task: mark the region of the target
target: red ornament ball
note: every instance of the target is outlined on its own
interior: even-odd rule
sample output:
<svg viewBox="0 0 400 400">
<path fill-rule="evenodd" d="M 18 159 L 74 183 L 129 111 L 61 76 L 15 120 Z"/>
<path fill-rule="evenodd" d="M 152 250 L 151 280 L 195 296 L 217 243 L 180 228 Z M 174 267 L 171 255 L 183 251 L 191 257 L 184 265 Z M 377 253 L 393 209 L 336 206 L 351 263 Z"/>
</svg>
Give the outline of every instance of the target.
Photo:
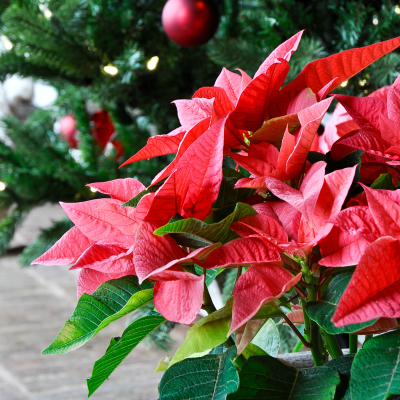
<svg viewBox="0 0 400 400">
<path fill-rule="evenodd" d="M 115 130 L 114 126 L 111 120 L 107 111 L 96 111 L 91 118 L 92 126 L 91 132 L 98 146 L 104 148 L 110 140 Z"/>
<path fill-rule="evenodd" d="M 59 129 L 62 136 L 68 143 L 71 148 L 77 148 L 77 146 L 78 142 L 76 137 L 77 135 L 76 125 L 76 121 L 74 117 L 72 115 L 68 115 L 64 117 L 59 121 Z"/>
<path fill-rule="evenodd" d="M 168 0 L 164 7 L 162 14 L 162 22 L 165 32 L 171 40 L 180 45 L 186 47 L 196 47 L 204 44 L 212 38 L 218 28 L 219 20 L 218 10 L 213 0 Z"/>
</svg>

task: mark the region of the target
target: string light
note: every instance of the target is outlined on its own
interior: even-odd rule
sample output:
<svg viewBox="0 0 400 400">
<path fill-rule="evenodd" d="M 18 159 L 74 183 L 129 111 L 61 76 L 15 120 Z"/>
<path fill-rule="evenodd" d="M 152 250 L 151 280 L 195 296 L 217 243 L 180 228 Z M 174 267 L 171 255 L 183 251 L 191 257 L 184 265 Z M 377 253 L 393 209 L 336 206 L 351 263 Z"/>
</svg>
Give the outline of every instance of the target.
<svg viewBox="0 0 400 400">
<path fill-rule="evenodd" d="M 0 191 L 4 191 L 6 188 L 6 187 L 5 183 L 0 181 Z"/>
<path fill-rule="evenodd" d="M 1 40 L 6 50 L 11 50 L 13 48 L 13 44 L 11 42 L 5 35 L 1 35 Z"/>
<path fill-rule="evenodd" d="M 98 190 L 92 187 L 90 187 L 90 191 L 94 193 L 98 192 L 96 191 Z"/>
<path fill-rule="evenodd" d="M 398 5 L 396 5 L 394 9 L 395 13 L 400 14 L 400 6 Z"/>
<path fill-rule="evenodd" d="M 375 16 L 372 21 L 372 22 L 374 25 L 378 25 L 379 21 L 377 17 Z"/>
<path fill-rule="evenodd" d="M 52 16 L 52 12 L 43 4 L 39 4 L 39 8 L 43 13 L 46 19 L 50 19 Z"/>
<path fill-rule="evenodd" d="M 361 86 L 365 86 L 367 82 L 367 80 L 365 79 L 361 80 L 359 82 L 360 87 Z"/>
<path fill-rule="evenodd" d="M 348 80 L 347 80 L 343 82 L 342 82 L 340 86 L 342 87 L 346 87 L 348 83 Z"/>
<path fill-rule="evenodd" d="M 104 72 L 108 74 L 113 76 L 117 74 L 118 74 L 118 69 L 114 66 L 110 64 L 104 67 L 103 68 Z"/>
<path fill-rule="evenodd" d="M 157 56 L 153 56 L 147 63 L 147 67 L 149 70 L 153 70 L 156 69 L 157 66 L 159 61 L 159 57 Z"/>
</svg>

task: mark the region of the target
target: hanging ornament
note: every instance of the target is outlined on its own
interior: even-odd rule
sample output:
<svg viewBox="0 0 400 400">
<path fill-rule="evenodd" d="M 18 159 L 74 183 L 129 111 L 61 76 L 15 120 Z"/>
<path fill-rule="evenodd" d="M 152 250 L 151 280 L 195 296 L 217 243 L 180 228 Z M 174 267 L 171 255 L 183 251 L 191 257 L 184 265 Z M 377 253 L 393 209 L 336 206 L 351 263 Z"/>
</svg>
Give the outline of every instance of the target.
<svg viewBox="0 0 400 400">
<path fill-rule="evenodd" d="M 114 126 L 111 120 L 107 111 L 98 111 L 93 114 L 91 118 L 92 126 L 91 132 L 98 146 L 102 148 L 105 148 L 107 144 L 110 140 L 115 130 Z"/>
<path fill-rule="evenodd" d="M 186 47 L 195 47 L 203 45 L 213 37 L 218 27 L 219 21 L 219 17 L 217 8 L 213 0 L 168 0 L 164 7 L 162 14 L 162 22 L 165 32 L 171 40 L 180 45 Z"/>
<path fill-rule="evenodd" d="M 118 159 L 124 151 L 121 142 L 115 139 L 114 138 L 115 127 L 107 111 L 96 111 L 91 118 L 92 127 L 91 132 L 98 146 L 106 151 L 108 146 L 110 148 L 114 147 L 116 151 L 115 154 L 115 158 Z"/>
<path fill-rule="evenodd" d="M 74 149 L 77 148 L 78 141 L 77 140 L 76 120 L 75 119 L 72 115 L 68 115 L 63 117 L 62 117 L 60 121 L 59 122 L 59 130 L 62 136 L 68 143 L 70 147 Z"/>
</svg>

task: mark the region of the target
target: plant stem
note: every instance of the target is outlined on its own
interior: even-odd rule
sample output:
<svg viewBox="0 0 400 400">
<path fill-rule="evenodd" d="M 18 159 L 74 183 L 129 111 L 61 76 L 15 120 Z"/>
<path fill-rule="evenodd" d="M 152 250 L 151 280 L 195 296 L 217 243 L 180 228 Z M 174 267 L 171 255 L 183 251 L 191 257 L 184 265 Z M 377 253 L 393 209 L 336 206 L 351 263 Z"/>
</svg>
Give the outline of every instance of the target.
<svg viewBox="0 0 400 400">
<path fill-rule="evenodd" d="M 304 346 L 308 348 L 312 347 L 312 346 L 303 336 L 296 327 L 284 313 L 283 316 L 283 317 L 285 321 L 290 327 L 296 335 L 300 340 Z"/>
<path fill-rule="evenodd" d="M 310 338 L 310 320 L 308 316 L 305 311 L 306 302 L 302 297 L 301 299 L 302 304 L 304 319 L 304 326 L 305 324 L 304 331 L 304 336 L 308 341 Z"/>
<path fill-rule="evenodd" d="M 207 286 L 204 284 L 203 303 L 202 308 L 209 314 L 216 311 L 216 307 L 214 305 L 208 290 Z"/>
<path fill-rule="evenodd" d="M 307 297 L 305 293 L 297 286 L 295 286 L 293 287 L 297 294 L 301 296 L 303 298 L 301 299 L 306 299 Z"/>
<path fill-rule="evenodd" d="M 322 366 L 327 360 L 326 353 L 323 348 L 322 343 L 322 339 L 319 331 L 319 327 L 317 323 L 309 318 L 305 309 L 306 301 L 302 299 L 303 311 L 304 318 L 305 324 L 305 328 L 304 332 L 307 336 L 311 344 L 311 351 L 313 358 L 315 366 Z M 311 284 L 308 288 L 308 301 L 315 301 L 317 297 L 317 293 L 314 286 L 312 281 L 313 277 L 310 273 L 307 265 L 302 264 L 303 270 L 307 283 Z"/>
<path fill-rule="evenodd" d="M 314 321 L 310 319 L 310 327 L 311 335 L 310 340 L 312 347 L 311 346 L 311 351 L 313 358 L 315 366 L 322 366 L 327 361 L 326 358 L 323 353 L 323 349 L 321 341 L 321 337 L 318 324 Z"/>
<path fill-rule="evenodd" d="M 356 354 L 358 349 L 358 335 L 352 334 L 350 334 L 349 337 L 349 350 L 350 354 Z"/>
<path fill-rule="evenodd" d="M 303 345 L 303 344 L 300 340 L 299 342 L 293 350 L 293 353 L 297 353 L 298 352 L 302 349 Z"/>
<path fill-rule="evenodd" d="M 341 348 L 335 335 L 332 335 L 321 329 L 321 334 L 322 334 L 325 341 L 325 343 L 332 358 L 337 358 L 343 356 L 343 353 Z"/>
<path fill-rule="evenodd" d="M 237 270 L 237 274 L 235 282 L 235 286 L 236 284 L 237 283 L 239 279 L 242 274 L 242 271 L 243 267 L 241 266 L 239 266 Z"/>
</svg>

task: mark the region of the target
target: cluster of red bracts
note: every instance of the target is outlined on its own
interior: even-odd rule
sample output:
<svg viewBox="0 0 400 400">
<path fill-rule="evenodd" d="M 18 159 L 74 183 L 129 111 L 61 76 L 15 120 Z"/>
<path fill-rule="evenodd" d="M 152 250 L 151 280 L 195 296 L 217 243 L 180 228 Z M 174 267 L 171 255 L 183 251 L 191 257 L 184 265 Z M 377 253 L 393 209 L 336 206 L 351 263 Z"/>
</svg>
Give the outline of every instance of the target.
<svg viewBox="0 0 400 400">
<path fill-rule="evenodd" d="M 302 31 L 278 47 L 263 63 L 252 79 L 243 71 L 238 74 L 223 69 L 214 86 L 199 89 L 190 100 L 175 101 L 181 126 L 170 134 L 151 137 L 147 145 L 124 164 L 158 156 L 175 153 L 174 161 L 154 178 L 152 185 L 164 181 L 157 191 L 143 195 L 135 208 L 120 206 L 147 188 L 135 179 L 123 179 L 89 185 L 112 198 L 62 205 L 75 226 L 34 263 L 49 265 L 72 265 L 80 270 L 78 277 L 78 294 L 91 293 L 103 282 L 127 275 L 155 281 L 154 300 L 156 309 L 168 320 L 188 324 L 194 321 L 202 306 L 205 275 L 193 274 L 187 266 L 195 263 L 205 269 L 249 267 L 234 286 L 231 333 L 246 324 L 264 304 L 275 301 L 302 280 L 301 270 L 287 264 L 287 259 L 306 259 L 319 247 L 321 256 L 317 264 L 329 268 L 358 265 L 332 320 L 339 326 L 380 318 L 400 318 L 400 190 L 375 190 L 363 185 L 365 193 L 345 203 L 355 179 L 357 165 L 327 173 L 324 160 L 311 164 L 307 159 L 310 151 L 330 152 L 333 159 L 340 159 L 356 149 L 365 151 L 361 166 L 361 182 L 368 184 L 371 170 L 375 175 L 390 170 L 395 185 L 399 181 L 397 167 L 400 159 L 400 99 L 397 95 L 400 86 L 397 82 L 381 97 L 356 98 L 337 96 L 352 118 L 342 114 L 322 137 L 315 134 L 333 99 L 325 97 L 343 82 L 400 45 L 400 38 L 358 49 L 349 50 L 308 64 L 295 80 L 281 88 L 289 70 L 289 61 L 301 38 Z M 153 233 L 178 214 L 185 219 L 194 218 L 203 221 L 214 212 L 213 206 L 218 196 L 223 176 L 222 162 L 227 155 L 252 175 L 237 181 L 236 188 L 255 188 L 260 195 L 247 200 L 256 213 L 236 221 L 227 228 L 241 236 L 226 243 L 215 243 L 196 249 L 181 247 L 170 235 L 158 236 Z M 262 197 L 267 192 L 274 194 L 273 200 Z"/>
</svg>

